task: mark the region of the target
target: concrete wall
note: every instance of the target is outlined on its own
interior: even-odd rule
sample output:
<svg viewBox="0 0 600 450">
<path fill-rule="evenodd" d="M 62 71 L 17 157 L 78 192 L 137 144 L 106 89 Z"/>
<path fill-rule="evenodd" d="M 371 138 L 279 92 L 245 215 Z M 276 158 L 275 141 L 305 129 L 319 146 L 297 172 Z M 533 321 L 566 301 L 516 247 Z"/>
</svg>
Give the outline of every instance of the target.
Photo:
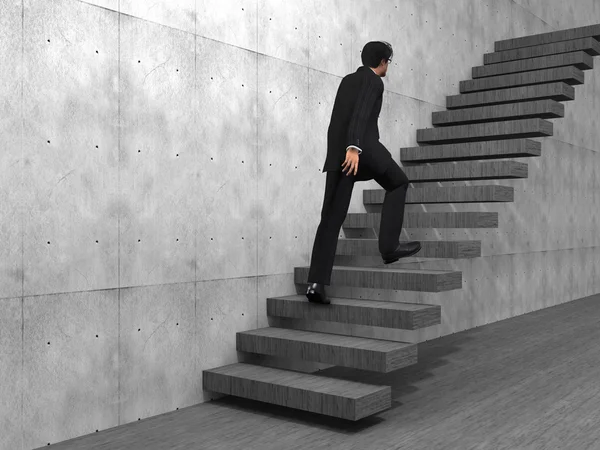
<svg viewBox="0 0 600 450">
<path fill-rule="evenodd" d="M 340 78 L 360 66 L 360 50 L 368 40 L 388 40 L 396 54 L 387 76 L 380 124 L 381 140 L 398 159 L 400 147 L 416 145 L 416 129 L 431 126 L 431 112 L 444 109 L 446 95 L 457 94 L 459 81 L 469 79 L 472 66 L 480 65 L 497 40 L 600 22 L 600 7 L 595 2 L 442 0 L 299 2 L 215 0 L 144 1 L 0 0 L 0 303 L 0 449 L 34 448 L 206 401 L 201 384 L 201 371 L 246 358 L 235 351 L 235 332 L 267 326 L 266 296 L 294 294 L 293 267 L 308 264 L 324 192 L 326 131 Z M 515 202 L 505 205 L 426 205 L 424 210 L 487 210 L 501 213 L 498 230 L 405 230 L 402 238 L 482 239 L 484 258 L 451 264 L 463 271 L 465 289 L 441 295 L 331 288 L 329 294 L 442 304 L 442 325 L 417 332 L 387 332 L 387 338 L 420 341 L 600 292 L 600 278 L 596 277 L 600 252 L 597 235 L 598 133 L 600 74 L 586 71 L 586 85 L 576 87 L 576 102 L 567 103 L 566 117 L 555 121 L 555 137 L 544 139 L 542 157 L 529 159 L 529 179 L 495 183 L 515 186 Z M 356 184 L 349 212 L 363 212 L 362 189 L 380 188 L 374 181 Z M 368 336 L 371 330 L 344 330 Z M 408 212 L 423 207 L 408 204 Z"/>
</svg>

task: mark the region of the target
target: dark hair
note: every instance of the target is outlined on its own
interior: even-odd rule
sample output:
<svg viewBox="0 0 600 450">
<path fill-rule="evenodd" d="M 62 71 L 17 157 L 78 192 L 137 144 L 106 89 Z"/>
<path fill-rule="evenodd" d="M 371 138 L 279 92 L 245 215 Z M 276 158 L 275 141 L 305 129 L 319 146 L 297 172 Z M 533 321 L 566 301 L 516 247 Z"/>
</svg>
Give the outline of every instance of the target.
<svg viewBox="0 0 600 450">
<path fill-rule="evenodd" d="M 367 43 L 364 47 L 362 51 L 361 57 L 363 65 L 374 68 L 378 67 L 382 59 L 391 59 L 393 55 L 393 51 L 392 47 L 388 42 L 382 41 L 372 41 Z"/>
</svg>

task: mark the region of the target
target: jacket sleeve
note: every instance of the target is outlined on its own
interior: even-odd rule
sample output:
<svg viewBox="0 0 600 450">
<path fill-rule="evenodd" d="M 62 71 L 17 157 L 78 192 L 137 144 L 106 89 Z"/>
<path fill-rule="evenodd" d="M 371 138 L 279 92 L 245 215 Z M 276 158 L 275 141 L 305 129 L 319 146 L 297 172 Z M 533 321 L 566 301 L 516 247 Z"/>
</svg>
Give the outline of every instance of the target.
<svg viewBox="0 0 600 450">
<path fill-rule="evenodd" d="M 353 146 L 360 147 L 362 143 L 363 138 L 368 119 L 371 113 L 376 100 L 383 93 L 383 83 L 379 77 L 367 77 L 361 88 L 348 126 L 346 147 Z"/>
</svg>

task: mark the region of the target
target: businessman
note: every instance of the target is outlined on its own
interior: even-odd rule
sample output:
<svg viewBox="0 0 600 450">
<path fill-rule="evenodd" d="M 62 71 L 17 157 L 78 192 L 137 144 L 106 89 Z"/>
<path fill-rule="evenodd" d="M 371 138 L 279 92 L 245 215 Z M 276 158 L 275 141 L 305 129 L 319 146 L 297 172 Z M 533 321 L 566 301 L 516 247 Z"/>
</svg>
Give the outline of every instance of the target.
<svg viewBox="0 0 600 450">
<path fill-rule="evenodd" d="M 378 239 L 379 249 L 385 264 L 390 264 L 401 258 L 413 255 L 421 249 L 421 242 L 415 241 L 399 244 L 399 238 L 402 228 L 405 201 L 409 180 L 384 145 L 379 142 L 378 119 L 381 109 L 384 86 L 381 78 L 386 76 L 388 65 L 393 55 L 393 49 L 388 42 L 372 41 L 364 46 L 361 57 L 363 66 L 343 78 L 338 89 L 328 130 L 327 155 L 323 171 L 327 173 L 324 199 L 320 223 L 317 230 L 312 253 L 306 295 L 309 301 L 315 303 L 330 304 L 324 286 L 329 285 L 337 246 L 339 231 L 347 214 L 355 181 L 365 181 L 373 179 L 386 190 L 383 205 Z"/>
</svg>

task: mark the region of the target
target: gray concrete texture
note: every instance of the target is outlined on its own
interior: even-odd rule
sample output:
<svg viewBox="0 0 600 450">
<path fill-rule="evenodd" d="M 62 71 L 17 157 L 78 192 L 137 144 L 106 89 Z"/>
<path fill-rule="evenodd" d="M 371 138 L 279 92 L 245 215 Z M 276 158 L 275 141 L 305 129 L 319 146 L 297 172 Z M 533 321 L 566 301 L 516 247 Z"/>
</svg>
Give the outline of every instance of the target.
<svg viewBox="0 0 600 450">
<path fill-rule="evenodd" d="M 416 129 L 431 127 L 431 112 L 444 110 L 445 97 L 459 93 L 459 85 L 495 46 L 493 41 L 600 22 L 600 5 L 595 0 L 559 1 L 400 0 L 313 2 L 207 0 L 151 1 L 0 0 L 0 303 L 0 450 L 38 447 L 206 401 L 201 385 L 201 371 L 247 358 L 235 352 L 235 332 L 267 326 L 266 297 L 294 294 L 293 267 L 308 265 L 324 192 L 326 131 L 340 78 L 360 67 L 360 50 L 369 40 L 386 40 L 393 44 L 396 55 L 387 75 L 380 123 L 381 139 L 398 161 L 401 147 L 416 146 Z M 407 211 L 499 211 L 499 229 L 404 230 L 401 239 L 481 239 L 483 259 L 429 262 L 426 266 L 463 270 L 464 289 L 441 294 L 331 287 L 328 294 L 442 305 L 442 325 L 413 332 L 327 325 L 328 331 L 419 342 L 600 292 L 598 221 L 600 77 L 597 70 L 585 73 L 585 85 L 577 86 L 575 102 L 566 103 L 566 118 L 554 120 L 554 137 L 543 139 L 542 157 L 528 159 L 529 179 L 467 182 L 474 185 L 492 183 L 516 187 L 514 204 L 407 205 Z M 380 188 L 375 182 L 357 183 L 349 212 L 364 212 L 362 189 Z"/>
</svg>

